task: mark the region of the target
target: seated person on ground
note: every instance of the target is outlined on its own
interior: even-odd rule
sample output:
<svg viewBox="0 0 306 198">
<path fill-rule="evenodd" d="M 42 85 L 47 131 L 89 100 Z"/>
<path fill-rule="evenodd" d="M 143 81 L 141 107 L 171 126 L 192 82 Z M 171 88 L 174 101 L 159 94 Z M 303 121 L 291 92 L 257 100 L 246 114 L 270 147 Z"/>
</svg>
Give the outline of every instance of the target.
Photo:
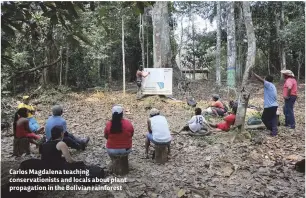
<svg viewBox="0 0 306 198">
<path fill-rule="evenodd" d="M 38 146 L 40 144 L 40 140 L 41 140 L 40 136 L 32 132 L 31 131 L 29 127 L 29 120 L 27 119 L 28 113 L 28 109 L 26 108 L 20 108 L 15 114 L 14 120 L 13 127 L 14 136 L 17 138 L 28 138 L 30 142 Z"/>
<path fill-rule="evenodd" d="M 34 117 L 35 112 L 35 108 L 31 105 L 29 105 L 30 98 L 28 97 L 30 96 L 23 96 L 23 103 L 21 103 L 18 105 L 18 109 L 23 108 L 24 108 L 28 109 L 29 113 L 28 111 L 27 119 L 29 120 L 29 127 L 31 131 L 35 133 L 39 133 L 43 131 L 44 129 L 44 127 L 40 127 L 37 121 Z"/>
<path fill-rule="evenodd" d="M 184 131 L 190 131 L 195 133 L 200 131 L 203 130 L 207 130 L 207 128 L 203 125 L 207 124 L 207 123 L 205 119 L 201 114 L 202 112 L 201 108 L 196 108 L 195 111 L 195 115 L 189 120 L 187 125 L 182 128 L 179 132 Z"/>
<path fill-rule="evenodd" d="M 51 136 L 50 140 L 41 145 L 40 151 L 41 155 L 41 160 L 44 162 L 46 166 L 51 166 L 47 168 L 63 169 L 66 169 L 69 165 L 69 164 L 74 162 L 69 152 L 67 144 L 63 141 L 65 131 L 63 127 L 61 126 L 54 126 L 51 130 Z M 63 154 L 64 158 L 61 158 Z"/>
<path fill-rule="evenodd" d="M 104 131 L 104 137 L 107 139 L 106 148 L 109 155 L 126 154 L 131 152 L 132 150 L 132 138 L 134 133 L 134 129 L 133 126 L 129 120 L 123 118 L 123 109 L 122 107 L 117 105 L 112 108 L 112 120 L 107 122 Z"/>
<path fill-rule="evenodd" d="M 237 108 L 237 106 L 233 106 L 232 111 L 229 115 L 227 115 L 224 119 L 225 122 L 219 123 L 217 124 L 213 124 L 209 123 L 210 126 L 217 129 L 214 131 L 229 131 L 232 124 L 233 125 L 234 125 L 236 116 Z"/>
<path fill-rule="evenodd" d="M 150 110 L 150 117 L 147 122 L 148 125 L 148 129 L 149 133 L 147 135 L 145 142 L 145 149 L 146 158 L 149 158 L 148 153 L 150 142 L 157 145 L 164 144 L 168 145 L 168 155 L 170 152 L 170 145 L 172 138 L 170 134 L 170 131 L 168 123 L 165 117 L 161 115 L 160 114 L 159 110 L 155 108 L 154 108 Z"/>
<path fill-rule="evenodd" d="M 45 129 L 47 141 L 51 140 L 51 131 L 54 126 L 62 126 L 64 130 L 64 136 L 63 140 L 67 145 L 67 146 L 72 148 L 74 149 L 81 150 L 79 149 L 85 150 L 86 147 L 89 141 L 89 137 L 88 137 L 84 139 L 77 138 L 73 135 L 67 131 L 67 127 L 66 120 L 62 117 L 63 111 L 62 107 L 59 105 L 54 105 L 52 109 L 52 113 L 53 115 L 49 117 L 47 121 L 46 120 L 46 125 Z"/>
<path fill-rule="evenodd" d="M 213 101 L 210 107 L 211 107 L 213 114 L 213 115 L 220 116 L 224 116 L 225 112 L 226 114 L 225 108 L 223 104 L 219 99 L 220 99 L 219 95 L 215 94 L 213 94 L 212 97 L 212 101 Z"/>
</svg>

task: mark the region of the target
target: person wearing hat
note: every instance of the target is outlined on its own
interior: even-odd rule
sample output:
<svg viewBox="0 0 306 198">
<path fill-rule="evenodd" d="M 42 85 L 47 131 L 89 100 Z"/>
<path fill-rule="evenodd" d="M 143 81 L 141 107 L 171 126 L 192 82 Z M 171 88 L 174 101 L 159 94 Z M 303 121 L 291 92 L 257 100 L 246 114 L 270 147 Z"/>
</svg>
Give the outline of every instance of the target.
<svg viewBox="0 0 306 198">
<path fill-rule="evenodd" d="M 283 75 L 285 80 L 283 88 L 283 95 L 285 102 L 283 109 L 283 110 L 285 117 L 285 126 L 289 127 L 291 129 L 295 129 L 295 124 L 294 109 L 294 104 L 296 100 L 297 96 L 297 82 L 292 71 L 290 70 L 281 70 L 281 72 Z"/>
<path fill-rule="evenodd" d="M 29 104 L 30 98 L 29 96 L 23 96 L 23 102 L 18 105 L 18 109 L 23 108 L 29 109 L 28 110 L 28 115 L 27 119 L 29 120 L 29 127 L 31 131 L 31 132 L 35 133 L 39 133 L 43 131 L 44 129 L 44 127 L 40 127 L 37 121 L 34 117 L 35 112 L 35 108 L 31 105 Z"/>
<path fill-rule="evenodd" d="M 137 92 L 137 96 L 139 96 L 141 94 L 142 78 L 148 77 L 147 76 L 151 73 L 150 72 L 146 73 L 143 71 L 143 66 L 140 66 L 136 73 L 136 81 L 138 88 Z"/>
<path fill-rule="evenodd" d="M 121 106 L 117 105 L 112 108 L 112 119 L 106 123 L 106 126 L 104 130 L 104 136 L 107 140 L 106 147 L 109 156 L 113 155 L 130 153 L 132 150 L 132 138 L 134 134 L 134 129 L 132 123 L 128 120 L 124 118 L 123 117 L 123 109 Z"/>
<path fill-rule="evenodd" d="M 150 109 L 150 117 L 147 122 L 148 127 L 148 131 L 147 136 L 145 142 L 145 150 L 146 158 L 149 158 L 148 153 L 149 147 L 151 142 L 154 144 L 164 144 L 168 145 L 168 154 L 170 154 L 170 145 L 172 138 L 170 134 L 170 131 L 168 123 L 165 117 L 161 115 L 160 114 L 159 110 L 155 108 Z"/>
<path fill-rule="evenodd" d="M 271 82 L 273 82 L 273 77 L 269 75 L 266 76 L 265 79 L 262 78 L 253 72 L 252 73 L 257 80 L 263 83 L 264 87 L 264 110 L 261 118 L 263 123 L 264 123 L 268 130 L 270 130 L 272 136 L 276 136 L 278 132 L 277 125 L 278 125 L 277 112 L 278 105 L 277 100 L 277 91 L 275 85 Z"/>
<path fill-rule="evenodd" d="M 79 149 L 85 150 L 86 147 L 89 141 L 89 137 L 88 137 L 84 139 L 77 138 L 73 135 L 67 131 L 67 126 L 66 121 L 62 116 L 63 112 L 63 108 L 59 105 L 56 105 L 52 107 L 52 116 L 50 116 L 46 122 L 45 129 L 46 137 L 47 141 L 50 141 L 52 137 L 51 132 L 53 127 L 58 126 L 62 126 L 65 132 L 64 131 L 64 136 L 63 141 L 70 147 L 74 149 L 81 150 Z"/>
</svg>

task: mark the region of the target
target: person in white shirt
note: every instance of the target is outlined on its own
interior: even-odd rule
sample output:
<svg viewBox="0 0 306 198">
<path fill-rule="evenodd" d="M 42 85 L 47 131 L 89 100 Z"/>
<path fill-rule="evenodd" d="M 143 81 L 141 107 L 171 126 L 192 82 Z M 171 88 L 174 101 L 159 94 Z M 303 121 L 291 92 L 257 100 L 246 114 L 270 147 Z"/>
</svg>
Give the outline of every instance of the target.
<svg viewBox="0 0 306 198">
<path fill-rule="evenodd" d="M 168 123 L 165 117 L 161 115 L 160 114 L 159 110 L 153 107 L 150 111 L 150 117 L 147 122 L 148 126 L 148 130 L 149 132 L 147 135 L 145 142 L 145 150 L 146 158 L 149 158 L 148 153 L 150 142 L 157 145 L 164 144 L 168 145 L 168 155 L 170 152 L 170 145 L 172 138 L 170 134 L 170 131 Z"/>
<path fill-rule="evenodd" d="M 207 123 L 205 119 L 201 114 L 202 114 L 202 112 L 201 108 L 196 108 L 195 111 L 195 115 L 189 120 L 187 125 L 182 128 L 179 132 L 184 131 L 189 131 L 189 130 L 194 133 L 199 132 L 202 130 L 207 130 L 206 126 L 205 128 L 205 123 L 207 126 Z"/>
</svg>

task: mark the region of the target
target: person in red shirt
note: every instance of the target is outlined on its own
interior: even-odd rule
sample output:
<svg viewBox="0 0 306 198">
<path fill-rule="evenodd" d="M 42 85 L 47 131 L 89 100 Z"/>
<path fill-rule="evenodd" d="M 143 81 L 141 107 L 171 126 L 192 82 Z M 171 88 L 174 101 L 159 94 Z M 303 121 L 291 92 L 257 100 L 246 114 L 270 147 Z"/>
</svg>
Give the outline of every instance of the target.
<svg viewBox="0 0 306 198">
<path fill-rule="evenodd" d="M 123 109 L 122 107 L 117 105 L 112 108 L 112 120 L 107 122 L 104 131 L 104 137 L 107 139 L 106 148 L 109 155 L 126 154 L 131 152 L 132 144 L 132 138 L 134 133 L 134 129 L 133 126 L 129 120 L 123 118 Z"/>
<path fill-rule="evenodd" d="M 232 112 L 224 118 L 224 121 L 226 122 L 222 122 L 217 124 L 213 124 L 209 123 L 209 127 L 210 126 L 214 128 L 217 128 L 213 131 L 226 131 L 226 132 L 230 130 L 231 125 L 234 125 L 236 116 L 237 108 L 236 104 L 235 106 L 232 107 Z"/>
<path fill-rule="evenodd" d="M 215 94 L 213 94 L 212 97 L 212 101 L 213 101 L 210 107 L 211 107 L 213 114 L 217 116 L 224 116 L 224 113 L 226 113 L 224 107 L 224 106 L 221 101 L 218 100 L 220 99 L 219 95 Z"/>
<path fill-rule="evenodd" d="M 285 116 L 285 126 L 289 127 L 291 129 L 295 129 L 295 124 L 294 109 L 293 111 L 295 100 L 296 102 L 297 94 L 297 82 L 292 71 L 288 70 L 281 70 L 281 72 L 283 75 L 285 80 L 283 88 L 283 95 L 285 102 L 284 106 L 283 107 L 283 112 Z"/>
<path fill-rule="evenodd" d="M 14 137 L 19 138 L 28 138 L 30 143 L 32 143 L 38 146 L 40 145 L 43 140 L 41 139 L 39 135 L 37 135 L 30 130 L 29 125 L 29 120 L 27 119 L 29 111 L 27 108 L 20 108 L 15 114 L 13 126 L 13 129 Z"/>
</svg>

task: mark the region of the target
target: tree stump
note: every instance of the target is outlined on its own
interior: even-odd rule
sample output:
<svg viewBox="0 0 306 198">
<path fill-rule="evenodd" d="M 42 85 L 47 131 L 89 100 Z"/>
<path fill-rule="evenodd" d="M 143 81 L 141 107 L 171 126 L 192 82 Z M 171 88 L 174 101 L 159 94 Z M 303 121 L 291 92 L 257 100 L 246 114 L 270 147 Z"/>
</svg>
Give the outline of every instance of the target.
<svg viewBox="0 0 306 198">
<path fill-rule="evenodd" d="M 128 154 L 124 155 L 113 155 L 109 156 L 111 157 L 111 172 L 112 172 L 117 175 L 123 175 L 128 174 L 129 170 L 128 158 Z"/>
<path fill-rule="evenodd" d="M 16 156 L 21 156 L 23 153 L 30 154 L 30 143 L 28 138 L 14 138 L 13 147 L 13 155 Z"/>
<path fill-rule="evenodd" d="M 168 145 L 166 144 L 162 144 L 164 145 L 156 145 L 154 146 L 155 150 L 154 152 L 155 154 L 155 162 L 161 164 L 163 164 L 168 161 L 168 148 L 167 150 Z"/>
</svg>

